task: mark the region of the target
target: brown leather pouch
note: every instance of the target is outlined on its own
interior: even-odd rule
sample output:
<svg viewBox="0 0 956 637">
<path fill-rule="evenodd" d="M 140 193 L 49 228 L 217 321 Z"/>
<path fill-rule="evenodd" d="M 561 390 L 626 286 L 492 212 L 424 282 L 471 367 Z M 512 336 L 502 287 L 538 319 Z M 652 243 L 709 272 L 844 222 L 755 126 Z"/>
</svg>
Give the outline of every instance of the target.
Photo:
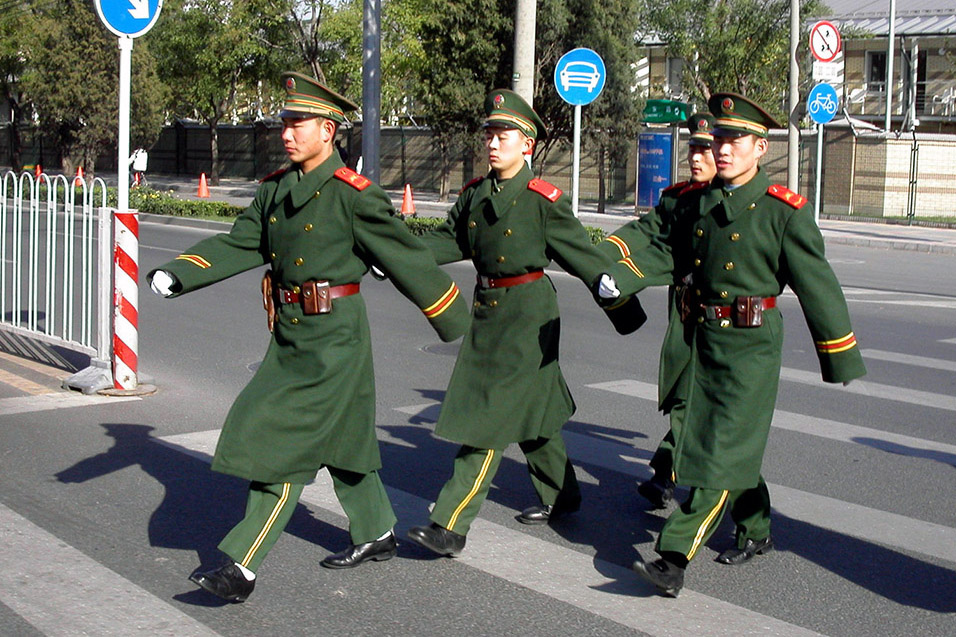
<svg viewBox="0 0 956 637">
<path fill-rule="evenodd" d="M 332 301 L 329 289 L 329 281 L 305 281 L 301 287 L 301 294 L 303 313 L 307 315 L 311 315 L 328 313 L 332 311 Z"/>
<path fill-rule="evenodd" d="M 272 278 L 272 270 L 267 270 L 264 274 L 261 284 L 261 289 L 263 301 L 263 306 L 267 314 L 267 323 L 270 332 L 274 330 L 275 316 L 275 299 L 273 295 Z"/>
<path fill-rule="evenodd" d="M 735 301 L 733 314 L 734 324 L 737 327 L 758 327 L 762 325 L 763 305 L 763 297 L 757 296 L 738 296 Z"/>
<path fill-rule="evenodd" d="M 693 313 L 691 287 L 686 285 L 679 285 L 675 287 L 675 294 L 677 301 L 677 306 L 681 322 L 686 323 Z"/>
</svg>

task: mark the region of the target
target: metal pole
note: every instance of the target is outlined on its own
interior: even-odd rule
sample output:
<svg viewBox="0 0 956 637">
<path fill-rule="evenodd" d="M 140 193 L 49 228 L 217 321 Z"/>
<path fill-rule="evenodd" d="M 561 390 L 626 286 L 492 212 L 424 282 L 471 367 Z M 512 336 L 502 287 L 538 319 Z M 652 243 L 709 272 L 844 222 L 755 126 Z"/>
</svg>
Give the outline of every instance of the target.
<svg viewBox="0 0 956 637">
<path fill-rule="evenodd" d="M 534 49 L 536 33 L 536 0 L 517 0 L 516 7 L 514 33 L 514 45 L 512 89 L 533 106 L 534 86 Z"/>
<path fill-rule="evenodd" d="M 791 0 L 790 5 L 791 16 L 790 25 L 790 64 L 789 68 L 788 127 L 787 182 L 789 190 L 795 192 L 799 191 L 799 142 L 800 136 L 797 116 L 799 105 L 799 66 L 797 60 L 797 50 L 800 37 L 800 21 L 799 0 Z"/>
<path fill-rule="evenodd" d="M 119 91 L 119 116 L 117 168 L 118 176 L 117 199 L 117 210 L 121 213 L 128 213 L 129 199 L 129 155 L 130 107 L 131 56 L 133 45 L 133 39 L 129 37 L 119 37 L 118 42 L 120 54 Z"/>
<path fill-rule="evenodd" d="M 572 187 L 572 209 L 576 218 L 578 215 L 579 181 L 580 159 L 580 144 L 581 136 L 580 132 L 581 126 L 581 105 L 574 105 L 573 145 Z"/>
<path fill-rule="evenodd" d="M 892 100 L 892 95 L 894 80 L 895 22 L 896 0 L 890 0 L 888 41 L 887 48 L 887 53 L 886 84 L 885 88 L 886 100 L 886 108 L 884 128 L 889 133 L 891 126 Z"/>
<path fill-rule="evenodd" d="M 670 178 L 670 184 L 677 183 L 679 160 L 679 148 L 680 128 L 679 123 L 672 124 L 671 139 L 671 155 Z"/>
<path fill-rule="evenodd" d="M 380 59 L 381 39 L 380 35 L 381 13 L 381 0 L 364 0 L 363 37 L 363 61 L 362 76 L 363 80 L 362 99 L 362 139 L 363 175 L 377 183 L 380 178 L 380 116 L 381 94 L 381 64 Z"/>
<path fill-rule="evenodd" d="M 823 153 L 824 124 L 817 124 L 816 172 L 814 194 L 814 217 L 815 221 L 819 226 L 819 220 L 821 200 L 822 167 Z"/>
</svg>

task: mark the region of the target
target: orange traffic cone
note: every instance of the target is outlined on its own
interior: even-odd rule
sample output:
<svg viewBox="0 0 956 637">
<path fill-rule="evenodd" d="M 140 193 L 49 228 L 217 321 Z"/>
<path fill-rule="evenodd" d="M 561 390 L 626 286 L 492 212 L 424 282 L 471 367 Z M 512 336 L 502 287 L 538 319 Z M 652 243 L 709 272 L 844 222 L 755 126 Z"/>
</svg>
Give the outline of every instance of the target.
<svg viewBox="0 0 956 637">
<path fill-rule="evenodd" d="M 82 166 L 78 166 L 77 169 L 76 175 L 74 179 L 74 185 L 75 185 L 79 182 L 83 182 L 84 178 L 84 176 Z"/>
<path fill-rule="evenodd" d="M 138 187 L 140 184 L 140 173 L 138 172 L 134 172 L 134 176 L 133 185 L 134 187 Z"/>
<path fill-rule="evenodd" d="M 201 173 L 197 195 L 197 197 L 202 198 L 210 198 L 210 193 L 208 187 L 205 173 Z"/>
<path fill-rule="evenodd" d="M 400 213 L 404 216 L 415 216 L 415 209 L 410 184 L 406 184 L 405 186 L 402 204 Z"/>
</svg>

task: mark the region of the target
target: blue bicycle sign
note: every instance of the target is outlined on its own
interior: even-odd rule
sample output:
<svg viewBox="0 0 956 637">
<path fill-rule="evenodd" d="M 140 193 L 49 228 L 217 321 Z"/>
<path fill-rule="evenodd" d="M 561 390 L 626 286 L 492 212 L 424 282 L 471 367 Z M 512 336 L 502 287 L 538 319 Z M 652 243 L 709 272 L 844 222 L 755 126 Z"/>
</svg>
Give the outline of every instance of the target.
<svg viewBox="0 0 956 637">
<path fill-rule="evenodd" d="M 835 90 L 830 84 L 824 83 L 819 83 L 810 92 L 807 99 L 807 110 L 813 121 L 819 124 L 824 124 L 830 122 L 836 114 L 839 107 L 839 98 Z"/>
</svg>

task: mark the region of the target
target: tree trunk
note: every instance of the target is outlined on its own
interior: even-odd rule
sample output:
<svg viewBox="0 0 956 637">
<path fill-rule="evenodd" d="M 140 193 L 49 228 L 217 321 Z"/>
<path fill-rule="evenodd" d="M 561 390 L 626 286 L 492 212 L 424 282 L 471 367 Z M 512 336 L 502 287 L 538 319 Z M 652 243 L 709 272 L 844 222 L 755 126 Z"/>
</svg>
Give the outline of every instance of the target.
<svg viewBox="0 0 956 637">
<path fill-rule="evenodd" d="M 605 210 L 606 188 L 606 165 L 607 149 L 602 145 L 599 150 L 598 157 L 598 179 L 599 183 L 598 204 L 597 214 L 604 214 Z"/>
<path fill-rule="evenodd" d="M 220 181 L 220 175 L 221 169 L 218 148 L 218 120 L 209 121 L 210 139 L 211 167 L 209 181 L 209 185 L 218 186 Z"/>
</svg>

